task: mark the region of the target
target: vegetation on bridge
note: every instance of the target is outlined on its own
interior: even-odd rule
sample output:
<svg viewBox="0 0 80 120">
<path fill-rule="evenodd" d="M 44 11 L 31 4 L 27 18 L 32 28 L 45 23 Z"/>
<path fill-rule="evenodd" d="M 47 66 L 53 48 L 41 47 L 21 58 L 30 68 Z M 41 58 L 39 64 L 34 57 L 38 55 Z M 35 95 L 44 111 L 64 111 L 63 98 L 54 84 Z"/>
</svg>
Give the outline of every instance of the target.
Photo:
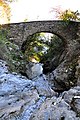
<svg viewBox="0 0 80 120">
<path fill-rule="evenodd" d="M 57 8 L 53 8 L 51 12 L 56 12 L 56 18 L 66 21 L 80 21 L 80 14 L 78 10 L 74 11 L 70 9 L 63 10 L 59 7 L 55 7 Z"/>
</svg>

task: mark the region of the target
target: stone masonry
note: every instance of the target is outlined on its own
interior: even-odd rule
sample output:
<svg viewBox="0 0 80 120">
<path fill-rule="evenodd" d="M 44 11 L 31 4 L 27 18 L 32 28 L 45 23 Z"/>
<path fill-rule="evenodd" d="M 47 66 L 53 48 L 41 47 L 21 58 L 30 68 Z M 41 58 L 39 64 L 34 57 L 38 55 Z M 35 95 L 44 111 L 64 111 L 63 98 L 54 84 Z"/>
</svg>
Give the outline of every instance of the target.
<svg viewBox="0 0 80 120">
<path fill-rule="evenodd" d="M 53 33 L 54 34 L 58 36 L 64 40 L 67 44 L 72 40 L 74 39 L 78 39 L 80 35 L 80 22 L 77 22 L 73 21 L 67 22 L 59 20 L 53 20 L 49 21 L 35 21 L 29 22 L 13 23 L 5 25 L 2 26 L 5 26 L 8 32 L 8 36 L 10 41 L 14 42 L 16 44 L 21 48 L 21 47 L 26 44 L 24 44 L 27 39 L 27 37 L 36 33 L 43 32 Z"/>
</svg>

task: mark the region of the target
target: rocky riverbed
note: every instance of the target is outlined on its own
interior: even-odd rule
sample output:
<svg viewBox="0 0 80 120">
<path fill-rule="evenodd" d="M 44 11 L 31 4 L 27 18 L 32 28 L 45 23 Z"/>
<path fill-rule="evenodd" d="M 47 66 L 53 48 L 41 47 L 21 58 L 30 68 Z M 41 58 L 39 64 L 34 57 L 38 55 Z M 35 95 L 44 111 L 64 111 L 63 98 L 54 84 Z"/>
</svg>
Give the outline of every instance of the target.
<svg viewBox="0 0 80 120">
<path fill-rule="evenodd" d="M 52 87 L 49 82 L 49 80 L 47 80 L 45 75 L 41 74 L 43 75 L 38 76 L 31 80 L 21 75 L 14 72 L 10 73 L 8 70 L 8 67 L 6 62 L 2 60 L 0 60 L 0 120 L 80 120 L 80 86 L 77 85 L 73 87 L 66 91 L 66 90 L 60 93 L 56 92 L 54 88 L 53 90 Z"/>
</svg>

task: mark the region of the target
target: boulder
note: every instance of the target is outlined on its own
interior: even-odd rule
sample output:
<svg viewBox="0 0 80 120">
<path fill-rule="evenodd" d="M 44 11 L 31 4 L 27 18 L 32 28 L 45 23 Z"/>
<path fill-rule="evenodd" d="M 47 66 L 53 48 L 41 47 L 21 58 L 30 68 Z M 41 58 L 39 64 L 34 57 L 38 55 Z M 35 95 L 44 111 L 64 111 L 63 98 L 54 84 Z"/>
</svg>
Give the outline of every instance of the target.
<svg viewBox="0 0 80 120">
<path fill-rule="evenodd" d="M 39 77 L 42 73 L 43 75 L 43 68 L 41 63 L 39 63 L 29 62 L 26 66 L 26 73 L 29 79 L 34 79 L 32 78 Z"/>
</svg>

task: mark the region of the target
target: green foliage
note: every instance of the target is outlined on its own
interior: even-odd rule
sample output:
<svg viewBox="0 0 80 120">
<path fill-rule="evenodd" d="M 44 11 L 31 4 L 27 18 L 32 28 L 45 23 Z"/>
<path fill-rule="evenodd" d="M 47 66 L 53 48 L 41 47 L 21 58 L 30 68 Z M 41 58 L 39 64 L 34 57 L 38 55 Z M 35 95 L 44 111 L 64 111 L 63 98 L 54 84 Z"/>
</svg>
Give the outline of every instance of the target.
<svg viewBox="0 0 80 120">
<path fill-rule="evenodd" d="M 51 12 L 56 12 L 56 18 L 66 21 L 71 21 L 69 20 L 74 21 L 80 21 L 80 14 L 78 10 L 74 11 L 70 10 L 71 9 L 63 10 L 58 6 L 59 7 L 53 8 Z"/>
<path fill-rule="evenodd" d="M 41 33 L 37 33 L 31 36 L 29 36 L 28 40 L 27 38 L 25 53 L 24 53 L 26 57 L 26 58 L 28 61 L 33 59 L 32 58 L 36 59 L 37 61 L 45 63 L 47 61 L 51 61 L 54 57 L 60 55 L 63 50 L 64 46 L 64 42 L 58 37 L 54 35 L 50 38 L 46 37 L 45 34 Z"/>
<path fill-rule="evenodd" d="M 80 20 L 79 16 L 80 14 L 77 9 L 77 11 L 75 11 L 75 12 L 69 9 L 67 10 L 66 10 L 60 13 L 59 18 L 66 21 L 69 20 L 69 21 L 72 20 L 76 20 L 74 21 L 79 20 Z"/>
<path fill-rule="evenodd" d="M 53 54 L 56 54 L 57 51 L 57 53 L 61 51 L 64 44 L 63 40 L 58 37 L 54 35 L 51 37 L 51 41 L 49 47 L 51 48 L 47 51 L 50 52 L 48 51 L 52 51 Z"/>
<path fill-rule="evenodd" d="M 44 35 L 39 33 L 37 33 L 31 36 L 29 36 L 28 40 L 27 38 L 26 47 L 25 54 L 28 60 L 32 59 L 30 58 L 32 57 L 36 59 L 38 61 L 40 61 L 41 56 L 45 55 L 44 54 L 44 48 L 49 46 L 47 44 L 46 45 L 43 39 L 44 37 Z"/>
<path fill-rule="evenodd" d="M 26 18 L 25 17 L 24 22 L 27 22 L 29 20 Z"/>
<path fill-rule="evenodd" d="M 42 57 L 42 61 L 51 61 L 57 54 L 57 57 L 59 53 L 60 54 L 63 50 L 64 42 L 62 41 L 63 40 L 58 37 L 54 35 L 51 37 L 50 43 L 49 41 L 48 43 L 49 49 L 48 49 L 46 54 Z"/>
<path fill-rule="evenodd" d="M 22 66 L 23 67 L 25 63 L 25 59 L 23 58 L 23 54 L 22 53 L 19 49 L 18 46 L 10 42 L 7 37 L 7 32 L 9 31 L 5 30 L 3 29 L 5 28 L 1 28 L 0 31 L 0 59 L 2 59 L 6 61 L 9 67 L 9 70 L 12 71 L 19 72 L 20 70 L 21 68 L 22 70 Z"/>
</svg>

